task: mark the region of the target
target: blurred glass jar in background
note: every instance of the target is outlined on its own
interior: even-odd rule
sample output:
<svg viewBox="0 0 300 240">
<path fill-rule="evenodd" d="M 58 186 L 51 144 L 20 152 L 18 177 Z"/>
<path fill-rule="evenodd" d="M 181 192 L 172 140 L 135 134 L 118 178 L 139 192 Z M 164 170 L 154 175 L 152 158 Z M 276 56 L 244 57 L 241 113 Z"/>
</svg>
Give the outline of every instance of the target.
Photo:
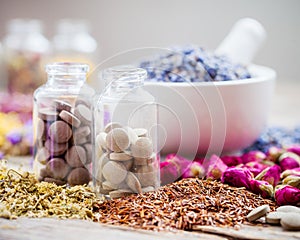
<svg viewBox="0 0 300 240">
<path fill-rule="evenodd" d="M 50 43 L 42 33 L 42 24 L 39 20 L 31 19 L 13 19 L 7 23 L 7 33 L 3 40 L 4 56 L 4 66 L 7 77 L 7 87 L 9 92 L 12 93 L 16 92 L 28 94 L 32 94 L 35 89 L 46 81 L 46 76 L 43 71 L 42 66 L 50 52 Z"/>
<path fill-rule="evenodd" d="M 89 24 L 86 20 L 66 19 L 61 19 L 57 25 L 56 33 L 53 39 L 54 57 L 54 61 L 58 62 L 80 62 L 85 63 L 89 65 L 91 72 L 99 61 L 98 56 L 97 43 L 95 39 L 90 35 L 90 28 Z M 88 83 L 92 80 L 88 78 Z"/>
</svg>

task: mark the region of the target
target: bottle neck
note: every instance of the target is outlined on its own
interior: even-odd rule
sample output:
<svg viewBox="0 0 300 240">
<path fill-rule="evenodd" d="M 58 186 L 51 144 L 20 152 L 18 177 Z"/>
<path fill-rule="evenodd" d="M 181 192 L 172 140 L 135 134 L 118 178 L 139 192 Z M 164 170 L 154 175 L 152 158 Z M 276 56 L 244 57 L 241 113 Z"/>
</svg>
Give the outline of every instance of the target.
<svg viewBox="0 0 300 240">
<path fill-rule="evenodd" d="M 86 80 L 86 74 L 88 70 L 88 66 L 86 64 L 76 63 L 53 63 L 55 64 L 50 64 L 46 66 L 46 71 L 48 74 L 48 78 L 47 85 L 58 87 L 59 86 L 63 87 L 64 86 L 81 86 Z"/>
<path fill-rule="evenodd" d="M 124 94 L 135 89 L 143 86 L 144 84 L 144 80 L 146 77 L 146 72 L 144 69 L 129 67 L 131 66 L 121 66 L 119 67 L 111 68 L 104 71 L 103 75 L 107 88 L 111 90 L 109 91 L 120 93 L 124 93 Z"/>
<path fill-rule="evenodd" d="M 84 84 L 86 80 L 86 76 L 85 74 L 81 75 L 64 75 L 48 74 L 48 78 L 47 85 L 50 86 L 80 86 Z"/>
</svg>

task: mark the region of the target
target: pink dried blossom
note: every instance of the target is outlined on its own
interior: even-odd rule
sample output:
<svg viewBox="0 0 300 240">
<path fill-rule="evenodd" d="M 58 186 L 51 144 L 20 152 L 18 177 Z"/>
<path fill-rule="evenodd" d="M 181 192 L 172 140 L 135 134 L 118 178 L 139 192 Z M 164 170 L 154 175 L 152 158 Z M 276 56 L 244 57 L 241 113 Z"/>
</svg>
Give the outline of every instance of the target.
<svg viewBox="0 0 300 240">
<path fill-rule="evenodd" d="M 277 205 L 281 206 L 282 205 L 299 205 L 300 203 L 300 189 L 287 185 L 283 185 L 275 189 L 275 193 L 274 195 Z"/>
<path fill-rule="evenodd" d="M 198 162 L 192 162 L 182 175 L 182 178 L 187 178 L 196 177 L 203 178 L 205 175 L 205 171 L 203 166 Z"/>
<path fill-rule="evenodd" d="M 250 182 L 250 189 L 252 192 L 262 196 L 263 198 L 267 198 L 272 197 L 274 193 L 274 189 L 272 185 L 265 181 L 258 180 L 254 179 L 251 179 Z"/>
<path fill-rule="evenodd" d="M 273 161 L 271 162 L 276 162 L 281 154 L 283 153 L 283 150 L 282 149 L 275 146 L 273 146 L 269 148 L 266 154 L 268 160 Z"/>
<path fill-rule="evenodd" d="M 299 157 L 300 155 L 300 145 L 292 145 L 294 146 L 290 146 L 287 150 L 288 152 L 292 152 L 298 155 Z"/>
<path fill-rule="evenodd" d="M 224 163 L 228 166 L 230 167 L 232 166 L 236 166 L 242 163 L 243 163 L 242 158 L 243 157 L 237 156 L 222 156 L 221 158 Z"/>
<path fill-rule="evenodd" d="M 245 187 L 248 189 L 250 189 L 250 181 L 253 177 L 252 173 L 247 169 L 246 168 L 230 167 L 226 169 L 221 179 L 222 183 L 226 183 L 233 186 L 238 187 Z"/>
<path fill-rule="evenodd" d="M 267 158 L 266 154 L 260 151 L 254 150 L 255 151 L 251 151 L 247 153 L 246 153 L 243 155 L 242 156 L 243 163 L 245 163 L 245 164 L 249 162 L 258 162 Z"/>
<path fill-rule="evenodd" d="M 273 186 L 276 186 L 280 180 L 281 168 L 277 165 L 273 165 L 275 166 L 269 167 L 265 169 L 259 174 L 254 178 L 257 180 L 262 180 L 267 182 Z"/>
<path fill-rule="evenodd" d="M 282 172 L 280 177 L 283 178 L 284 178 L 291 175 L 298 176 L 300 176 L 300 168 L 296 168 L 292 169 L 288 169 Z"/>
<path fill-rule="evenodd" d="M 300 165 L 298 161 L 295 158 L 291 157 L 286 157 L 281 160 L 280 160 L 279 164 L 283 171 L 288 169 L 292 169 L 300 167 Z"/>
<path fill-rule="evenodd" d="M 223 161 L 216 155 L 212 155 L 209 160 L 209 161 L 205 163 L 206 174 L 206 178 L 216 180 L 221 178 L 222 176 L 222 175 L 227 168 L 227 165 L 223 163 Z"/>
</svg>

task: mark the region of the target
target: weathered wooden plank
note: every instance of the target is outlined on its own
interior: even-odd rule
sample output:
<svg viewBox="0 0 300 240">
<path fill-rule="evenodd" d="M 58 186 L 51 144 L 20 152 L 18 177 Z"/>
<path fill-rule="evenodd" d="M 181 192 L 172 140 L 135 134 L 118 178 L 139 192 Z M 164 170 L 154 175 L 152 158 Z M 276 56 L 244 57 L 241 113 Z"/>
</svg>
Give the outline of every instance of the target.
<svg viewBox="0 0 300 240">
<path fill-rule="evenodd" d="M 84 240 L 93 240 L 97 239 L 106 240 L 111 240 L 128 239 L 132 240 L 136 239 L 141 240 L 148 240 L 157 239 L 166 240 L 173 239 L 171 240 L 193 239 L 204 240 L 208 239 L 217 240 L 226 240 L 228 238 L 206 233 L 200 233 L 179 231 L 175 232 L 156 232 L 136 229 L 125 227 L 106 225 L 89 221 L 79 220 L 62 220 L 51 218 L 32 219 L 28 218 L 19 218 L 16 220 L 12 220 L 0 219 L 0 240 L 8 240 L 12 239 L 17 240 L 46 240 L 61 239 Z"/>
</svg>

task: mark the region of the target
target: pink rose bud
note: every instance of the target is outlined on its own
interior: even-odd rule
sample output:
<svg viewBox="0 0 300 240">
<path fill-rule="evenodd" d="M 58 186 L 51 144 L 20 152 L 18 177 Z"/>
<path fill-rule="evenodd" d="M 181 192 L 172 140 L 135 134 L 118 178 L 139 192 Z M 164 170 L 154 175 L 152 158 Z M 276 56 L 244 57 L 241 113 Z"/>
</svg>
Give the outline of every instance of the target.
<svg viewBox="0 0 300 240">
<path fill-rule="evenodd" d="M 278 160 L 281 167 L 283 171 L 289 169 L 297 168 L 300 167 L 300 157 L 296 154 L 292 152 L 286 152 L 282 154 L 281 154 Z"/>
<path fill-rule="evenodd" d="M 297 188 L 300 189 L 300 176 L 289 175 L 288 177 L 287 175 L 287 177 L 283 179 L 282 183 L 286 185 L 289 185 Z"/>
<path fill-rule="evenodd" d="M 233 186 L 238 187 L 245 187 L 248 189 L 250 189 L 250 181 L 253 177 L 252 173 L 247 169 L 246 168 L 230 167 L 226 169 L 221 179 L 222 183 L 226 183 Z"/>
<path fill-rule="evenodd" d="M 244 165 L 246 167 L 260 169 L 258 170 L 262 171 L 266 168 L 268 167 L 268 166 L 260 162 L 256 162 L 252 161 L 253 162 L 249 162 Z"/>
<path fill-rule="evenodd" d="M 300 145 L 294 145 L 290 147 L 286 150 L 289 152 L 292 152 L 298 155 L 299 157 L 300 155 Z"/>
<path fill-rule="evenodd" d="M 300 176 L 300 168 L 293 168 L 295 169 L 290 169 L 286 170 L 281 173 L 281 179 L 282 179 L 290 175 Z"/>
<path fill-rule="evenodd" d="M 187 178 L 196 177 L 203 178 L 205 175 L 205 171 L 203 166 L 198 162 L 191 162 L 193 163 L 189 165 L 188 169 L 183 173 L 182 178 Z"/>
<path fill-rule="evenodd" d="M 276 162 L 281 154 L 283 153 L 283 150 L 282 149 L 275 146 L 273 146 L 269 148 L 266 154 L 268 160 L 274 162 Z"/>
<path fill-rule="evenodd" d="M 274 192 L 274 189 L 272 185 L 265 181 L 255 180 L 257 179 L 251 179 L 250 182 L 250 190 L 254 193 L 260 195 L 264 198 L 268 198 L 273 196 Z"/>
<path fill-rule="evenodd" d="M 273 165 L 275 166 L 269 167 L 265 169 L 259 174 L 255 177 L 256 180 L 260 180 L 265 181 L 269 183 L 273 186 L 276 186 L 280 180 L 280 178 L 281 168 L 277 165 Z"/>
<path fill-rule="evenodd" d="M 221 158 L 224 163 L 228 166 L 230 167 L 232 166 L 236 166 L 242 163 L 243 161 L 242 162 L 242 157 L 238 156 L 222 156 Z"/>
<path fill-rule="evenodd" d="M 177 167 L 178 171 L 178 175 L 181 176 L 189 167 L 189 165 L 193 162 L 181 156 L 174 154 L 168 154 L 166 157 L 166 161 L 169 161 L 174 163 Z"/>
<path fill-rule="evenodd" d="M 299 205 L 300 201 L 300 189 L 287 185 L 283 185 L 275 189 L 275 194 L 274 194 L 277 205 L 281 206 L 282 205 Z"/>
<path fill-rule="evenodd" d="M 209 160 L 206 164 L 205 166 L 206 172 L 206 178 L 209 179 L 216 180 L 221 178 L 222 176 L 222 175 L 227 168 L 227 165 L 223 163 L 223 161 L 216 155 L 212 155 Z"/>
<path fill-rule="evenodd" d="M 286 169 L 291 169 L 298 168 L 300 165 L 297 160 L 296 160 L 292 157 L 286 157 L 282 159 L 279 163 L 279 164 L 283 171 L 288 170 Z"/>
<path fill-rule="evenodd" d="M 161 185 L 165 185 L 171 183 L 175 181 L 180 177 L 178 173 L 178 167 L 172 162 L 170 161 L 160 162 L 160 173 Z"/>
<path fill-rule="evenodd" d="M 261 174 L 261 170 L 256 168 L 248 167 L 243 167 L 249 170 L 253 175 L 255 178 L 260 172 Z"/>
<path fill-rule="evenodd" d="M 266 154 L 260 151 L 254 150 L 255 151 L 251 151 L 247 153 L 246 153 L 243 155 L 242 156 L 243 163 L 245 163 L 245 164 L 249 162 L 258 162 L 267 158 Z"/>
</svg>

